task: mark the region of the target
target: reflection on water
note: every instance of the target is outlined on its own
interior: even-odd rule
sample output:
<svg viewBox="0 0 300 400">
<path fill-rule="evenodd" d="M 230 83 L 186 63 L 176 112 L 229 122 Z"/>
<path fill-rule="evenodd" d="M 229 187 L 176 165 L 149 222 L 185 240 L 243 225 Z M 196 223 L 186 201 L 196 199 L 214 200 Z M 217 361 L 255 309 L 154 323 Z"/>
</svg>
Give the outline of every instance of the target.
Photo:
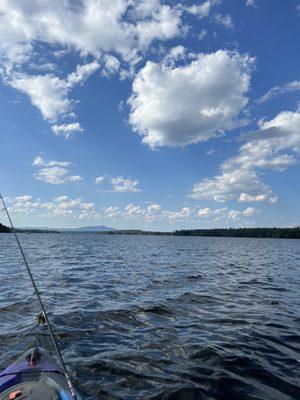
<svg viewBox="0 0 300 400">
<path fill-rule="evenodd" d="M 150 399 L 283 400 L 300 399 L 300 241 L 290 240 L 183 237 L 116 236 L 88 234 L 22 234 L 20 237 L 59 338 L 65 359 L 72 372 L 75 384 L 86 399 Z M 12 235 L 3 233 L 0 237 L 0 321 L 0 367 L 3 368 L 27 347 L 33 344 L 33 322 L 38 308 Z"/>
</svg>

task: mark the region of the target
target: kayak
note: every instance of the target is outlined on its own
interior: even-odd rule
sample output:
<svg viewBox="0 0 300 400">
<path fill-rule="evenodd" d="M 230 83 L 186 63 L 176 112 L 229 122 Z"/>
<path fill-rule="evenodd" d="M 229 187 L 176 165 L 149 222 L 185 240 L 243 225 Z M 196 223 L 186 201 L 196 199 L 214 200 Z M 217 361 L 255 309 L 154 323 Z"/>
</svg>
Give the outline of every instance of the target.
<svg viewBox="0 0 300 400">
<path fill-rule="evenodd" d="M 0 400 L 21 400 L 25 399 L 36 400 L 75 400 L 71 392 L 66 378 L 61 368 L 48 351 L 40 347 L 35 347 L 22 354 L 17 360 L 0 373 Z M 80 400 L 80 396 L 75 392 L 76 399 Z"/>
</svg>

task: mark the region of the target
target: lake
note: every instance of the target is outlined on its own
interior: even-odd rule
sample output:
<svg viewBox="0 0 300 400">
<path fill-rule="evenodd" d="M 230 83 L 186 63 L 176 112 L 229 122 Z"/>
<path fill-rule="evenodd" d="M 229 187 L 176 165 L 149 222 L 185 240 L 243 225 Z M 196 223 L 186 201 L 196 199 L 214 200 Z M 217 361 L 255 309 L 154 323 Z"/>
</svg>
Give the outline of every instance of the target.
<svg viewBox="0 0 300 400">
<path fill-rule="evenodd" d="M 64 358 L 72 374 L 74 383 L 85 399 L 145 399 L 284 400 L 300 398 L 300 240 L 151 236 L 69 234 L 20 234 L 20 238 L 57 334 Z M 14 238 L 11 234 L 0 234 L 0 368 L 4 367 L 28 347 L 34 345 L 35 319 L 39 309 L 20 257 Z M 42 330 L 38 338 L 47 346 L 49 342 L 49 335 Z"/>
</svg>

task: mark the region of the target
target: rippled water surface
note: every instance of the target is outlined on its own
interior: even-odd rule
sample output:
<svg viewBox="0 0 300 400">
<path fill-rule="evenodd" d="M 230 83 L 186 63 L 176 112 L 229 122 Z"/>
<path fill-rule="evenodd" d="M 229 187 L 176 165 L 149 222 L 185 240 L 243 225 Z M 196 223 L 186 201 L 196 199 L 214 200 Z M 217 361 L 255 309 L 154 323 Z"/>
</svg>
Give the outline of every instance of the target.
<svg viewBox="0 0 300 400">
<path fill-rule="evenodd" d="M 20 238 L 50 314 L 66 361 L 72 373 L 76 385 L 85 399 L 178 399 L 283 400 L 300 399 L 300 241 L 292 240 L 145 236 L 117 236 L 90 234 L 21 234 Z M 20 353 L 34 343 L 34 320 L 38 307 L 24 270 L 12 234 L 1 234 L 0 239 L 0 365 L 2 369 Z"/>
</svg>

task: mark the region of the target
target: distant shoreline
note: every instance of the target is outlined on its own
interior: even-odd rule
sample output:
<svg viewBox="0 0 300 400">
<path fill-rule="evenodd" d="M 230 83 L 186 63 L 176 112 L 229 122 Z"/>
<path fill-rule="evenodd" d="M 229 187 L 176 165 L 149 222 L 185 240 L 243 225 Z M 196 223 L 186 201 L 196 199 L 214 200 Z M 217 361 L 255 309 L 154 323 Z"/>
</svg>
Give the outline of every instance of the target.
<svg viewBox="0 0 300 400">
<path fill-rule="evenodd" d="M 83 233 L 94 233 L 108 235 L 150 235 L 173 236 L 191 236 L 214 237 L 232 237 L 265 238 L 292 239 L 300 239 L 300 227 L 290 228 L 278 228 L 274 227 L 254 228 L 226 228 L 204 229 L 191 229 L 177 230 L 170 232 L 135 230 L 96 230 L 92 231 L 92 226 L 90 231 L 71 230 L 41 229 L 36 228 L 32 229 L 17 229 L 18 232 L 23 233 L 72 233 L 76 234 Z M 5 226 L 0 223 L 0 233 L 7 233 L 11 232 L 10 228 Z"/>
<path fill-rule="evenodd" d="M 205 229 L 176 230 L 172 232 L 147 231 L 139 230 L 121 230 L 98 232 L 102 234 L 119 235 L 151 235 L 174 236 L 191 236 L 214 237 L 240 237 L 257 238 L 300 239 L 300 227 L 290 228 L 270 228 L 227 228 Z"/>
</svg>

